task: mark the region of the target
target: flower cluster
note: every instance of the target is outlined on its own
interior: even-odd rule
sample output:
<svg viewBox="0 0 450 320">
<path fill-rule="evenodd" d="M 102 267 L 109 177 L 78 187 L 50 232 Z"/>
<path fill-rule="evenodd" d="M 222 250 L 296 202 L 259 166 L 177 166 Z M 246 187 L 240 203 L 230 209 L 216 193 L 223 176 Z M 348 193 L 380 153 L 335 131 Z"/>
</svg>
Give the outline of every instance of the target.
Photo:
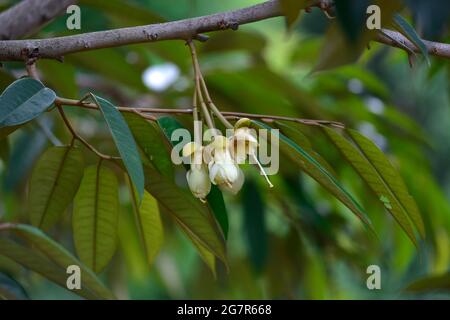
<svg viewBox="0 0 450 320">
<path fill-rule="evenodd" d="M 270 186 L 272 186 L 256 156 L 256 151 L 258 146 L 258 142 L 256 137 L 248 126 L 251 120 L 244 118 L 236 122 L 233 135 L 228 138 L 222 135 L 215 135 L 211 143 L 205 146 L 195 142 L 191 142 L 185 145 L 183 149 L 183 157 L 190 157 L 191 163 L 190 169 L 187 173 L 187 179 L 189 187 L 194 196 L 203 201 L 209 193 L 211 189 L 211 183 L 218 186 L 221 190 L 236 194 L 239 192 L 243 185 L 245 178 L 239 164 L 244 163 L 248 156 L 252 158 L 258 165 L 262 173 L 266 178 Z"/>
</svg>

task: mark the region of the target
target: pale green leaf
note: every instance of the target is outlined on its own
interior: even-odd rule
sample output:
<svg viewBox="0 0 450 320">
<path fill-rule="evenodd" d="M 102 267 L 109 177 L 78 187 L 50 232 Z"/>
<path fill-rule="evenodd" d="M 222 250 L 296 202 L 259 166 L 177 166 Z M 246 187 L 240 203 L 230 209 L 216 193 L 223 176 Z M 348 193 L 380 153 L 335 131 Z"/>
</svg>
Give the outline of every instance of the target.
<svg viewBox="0 0 450 320">
<path fill-rule="evenodd" d="M 160 250 L 164 240 L 164 232 L 157 201 L 151 194 L 146 191 L 144 193 L 142 201 L 139 206 L 136 191 L 133 190 L 132 200 L 133 210 L 135 215 L 137 226 L 146 255 L 148 265 L 152 265 L 156 256 Z"/>
<path fill-rule="evenodd" d="M 396 192 L 391 187 L 392 184 L 385 180 L 383 174 L 386 174 L 385 170 L 392 170 L 385 165 L 386 160 L 380 158 L 385 156 L 381 152 L 375 157 L 369 158 L 356 147 L 332 129 L 328 128 L 324 128 L 325 132 L 330 139 L 347 160 L 355 169 L 362 178 L 368 185 L 383 205 L 393 216 L 415 245 L 417 243 L 413 229 L 408 217 L 408 213 L 402 205 Z M 373 159 L 378 163 L 383 162 L 383 165 L 375 166 Z M 393 181 L 391 177 L 388 181 Z M 389 171 L 387 174 L 391 174 Z M 402 192 L 408 191 L 404 190 Z"/>
<path fill-rule="evenodd" d="M 99 162 L 98 165 L 89 167 L 85 171 L 82 181 L 74 202 L 74 207 L 72 221 L 74 240 L 77 253 L 83 263 L 97 273 L 103 270 L 112 257 L 116 249 L 117 237 L 117 228 L 119 207 L 118 196 L 118 182 L 116 177 L 112 171 Z"/>
<path fill-rule="evenodd" d="M 100 299 L 114 299 L 114 295 L 104 285 L 98 278 L 93 271 L 86 267 L 60 244 L 53 240 L 40 230 L 31 226 L 22 224 L 10 224 L 6 230 L 13 230 L 20 236 L 25 239 L 44 255 L 52 262 L 66 271 L 68 266 L 75 265 L 79 266 L 81 271 L 81 287 L 90 291 Z M 76 294 L 79 291 L 75 291 Z"/>
<path fill-rule="evenodd" d="M 348 129 L 347 131 L 364 156 L 370 162 L 385 184 L 392 192 L 399 204 L 409 217 L 416 227 L 422 237 L 425 237 L 425 229 L 421 215 L 417 205 L 415 201 L 409 193 L 407 188 L 401 176 L 385 156 L 381 150 L 370 140 L 355 130 Z M 394 206 L 393 200 L 388 194 L 384 194 L 384 196 L 389 198 L 391 204 Z M 383 194 L 379 194 L 380 197 Z"/>
<path fill-rule="evenodd" d="M 32 224 L 42 229 L 48 229 L 55 224 L 72 201 L 79 186 L 83 175 L 84 163 L 82 152 L 76 147 L 66 146 L 68 147 L 51 147 L 40 158 L 35 167 L 31 176 L 29 191 L 29 216 Z"/>
</svg>

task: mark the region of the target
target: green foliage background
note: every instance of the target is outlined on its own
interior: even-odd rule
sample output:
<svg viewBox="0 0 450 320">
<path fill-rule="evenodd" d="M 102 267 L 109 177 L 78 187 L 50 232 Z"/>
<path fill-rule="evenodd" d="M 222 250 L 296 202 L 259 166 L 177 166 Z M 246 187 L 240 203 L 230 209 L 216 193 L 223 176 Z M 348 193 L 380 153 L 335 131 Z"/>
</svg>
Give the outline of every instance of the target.
<svg viewBox="0 0 450 320">
<path fill-rule="evenodd" d="M 211 33 L 207 43 L 197 45 L 202 69 L 214 100 L 222 110 L 340 121 L 365 135 L 381 148 L 404 179 L 422 214 L 427 236 L 416 248 L 385 208 L 321 129 L 298 124 L 289 124 L 291 131 L 280 125 L 282 132 L 299 145 L 309 139 L 311 150 L 318 153 L 343 186 L 363 205 L 379 238 L 374 238 L 351 212 L 302 171 L 292 158 L 282 155 L 280 172 L 271 178 L 275 186 L 270 190 L 254 168 L 245 168 L 246 180 L 243 190 L 236 196 L 224 194 L 229 226 L 226 242 L 228 269 L 193 239 L 185 236 L 167 213 L 168 208 L 160 205 L 164 236 L 144 240 L 163 244 L 156 258 L 143 247 L 133 216 L 133 201 L 128 190 L 129 181 L 117 167 L 109 165 L 119 180 L 118 244 L 114 256 L 99 277 L 118 298 L 129 299 L 201 298 L 234 299 L 263 298 L 316 299 L 449 298 L 450 234 L 450 109 L 449 92 L 450 70 L 448 60 L 430 57 L 430 65 L 418 54 L 411 69 L 404 51 L 374 43 L 363 53 L 358 62 L 311 74 L 324 52 L 334 53 L 332 60 L 343 62 L 354 53 L 354 47 L 344 47 L 336 53 L 327 34 L 329 22 L 320 10 L 304 13 L 287 34 L 284 20 L 280 18 L 240 26 L 239 30 Z M 166 41 L 75 54 L 65 57 L 64 63 L 53 61 L 38 61 L 43 82 L 61 96 L 76 99 L 91 91 L 121 106 L 189 108 L 193 89 L 191 58 L 183 41 Z M 8 136 L 0 138 L 0 221 L 28 223 L 30 212 L 28 194 L 31 173 L 40 157 L 50 145 L 70 144 L 70 136 L 56 112 L 44 114 Z M 137 25 L 204 15 L 258 3 L 254 1 L 161 0 L 157 1 L 105 1 L 81 0 L 83 32 Z M 0 288 L 15 288 L 16 296 L 42 299 L 79 298 L 5 257 L 0 250 Z M 423 38 L 449 43 L 448 7 L 442 1 L 439 5 L 417 0 L 408 2 L 402 13 Z M 79 132 L 104 153 L 117 154 L 114 142 L 99 112 L 67 108 L 66 112 Z M 174 84 L 162 92 L 149 91 L 141 80 L 146 67 L 172 62 L 180 69 L 180 75 Z M 62 218 L 45 233 L 71 252 L 75 252 L 71 223 L 73 207 L 69 206 Z M 0 72 L 1 91 L 17 77 L 24 75 L 23 63 L 5 63 Z M 78 33 L 65 28 L 65 17 L 60 17 L 39 32 L 35 37 L 49 37 Z M 382 272 L 382 291 L 366 289 L 366 267 L 372 264 L 380 265 Z M 178 189 L 186 189 L 184 168 L 169 166 Z M 361 27 L 349 16 L 344 21 L 343 30 Z M 95 165 L 97 161 L 94 155 L 83 149 L 86 165 Z M 159 142 L 148 143 L 149 148 L 169 148 L 162 135 Z M 176 116 L 180 125 L 190 128 L 191 116 Z M 126 117 L 127 122 L 132 130 L 140 125 Z M 10 244 L 0 242 L 0 249 L 9 248 Z M 210 269 L 211 265 L 216 265 L 216 277 Z M 101 286 L 92 280 L 98 293 Z M 139 147 L 147 142 L 136 139 Z"/>
</svg>

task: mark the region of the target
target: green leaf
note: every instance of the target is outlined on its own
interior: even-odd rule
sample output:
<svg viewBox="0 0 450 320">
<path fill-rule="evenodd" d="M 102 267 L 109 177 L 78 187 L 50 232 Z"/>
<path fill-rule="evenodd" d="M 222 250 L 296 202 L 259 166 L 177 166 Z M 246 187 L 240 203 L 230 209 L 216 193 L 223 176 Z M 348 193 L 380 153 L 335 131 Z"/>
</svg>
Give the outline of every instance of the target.
<svg viewBox="0 0 450 320">
<path fill-rule="evenodd" d="M 242 192 L 243 203 L 244 231 L 247 242 L 248 255 L 249 255 L 251 263 L 256 272 L 261 272 L 266 264 L 268 255 L 268 236 L 266 228 L 265 215 L 265 206 L 257 185 L 252 179 L 247 179 L 246 183 L 244 184 Z"/>
<path fill-rule="evenodd" d="M 224 245 L 222 237 L 217 229 L 216 224 L 211 217 L 210 212 L 203 206 L 201 206 L 201 210 L 208 219 L 210 224 L 211 231 L 218 236 L 219 242 L 218 251 L 216 252 L 208 245 L 193 233 L 197 232 L 197 223 L 195 229 L 189 230 L 184 226 L 183 222 L 176 219 L 175 220 L 185 232 L 196 248 L 202 259 L 208 266 L 211 270 L 215 278 L 216 275 L 216 261 L 215 256 L 222 260 L 226 265 L 226 261 Z M 219 189 L 215 190 L 213 185 L 210 193 L 207 198 L 208 203 L 219 222 L 219 223 L 225 236 L 228 232 L 228 218 L 222 193 Z M 177 129 L 185 129 L 174 117 L 165 116 L 158 118 L 158 124 L 163 131 L 168 141 L 173 144 L 171 139 L 173 131 Z M 183 192 L 184 196 L 186 196 L 197 205 L 199 202 L 190 195 Z M 213 241 L 218 242 L 215 238 Z"/>
<path fill-rule="evenodd" d="M 103 165 L 101 161 L 95 166 L 88 167 L 85 171 L 84 176 L 74 202 L 73 219 L 72 223 L 75 246 L 78 255 L 83 263 L 84 263 L 95 272 L 98 273 L 108 264 L 114 253 L 116 248 L 118 214 L 119 210 L 118 193 L 118 182 L 116 177 L 112 171 Z"/>
<path fill-rule="evenodd" d="M 419 279 L 408 285 L 405 290 L 409 292 L 427 292 L 439 290 L 443 290 L 450 291 L 450 272 L 448 272 L 443 274 L 430 276 Z"/>
<path fill-rule="evenodd" d="M 216 185 L 212 185 L 211 190 L 206 199 L 220 226 L 224 235 L 225 239 L 227 239 L 229 226 L 228 217 L 228 213 L 225 204 L 222 192 Z"/>
<path fill-rule="evenodd" d="M 25 290 L 20 284 L 19 282 L 5 274 L 0 272 L 0 300 L 28 300 L 29 298 Z"/>
<path fill-rule="evenodd" d="M 302 148 L 308 153 L 328 171 L 332 175 L 336 176 L 335 172 L 331 165 L 319 154 L 314 150 L 312 145 L 310 141 L 307 136 L 302 133 L 301 131 L 290 125 L 283 123 L 279 121 L 274 121 L 273 125 L 279 129 L 286 136 Z"/>
<path fill-rule="evenodd" d="M 430 63 L 428 51 L 427 47 L 423 41 L 418 35 L 413 27 L 399 14 L 395 14 L 394 17 L 394 21 L 398 30 L 416 46 L 420 51 L 423 55 L 428 65 L 430 65 Z"/>
<path fill-rule="evenodd" d="M 136 187 L 139 197 L 139 203 L 143 197 L 144 187 L 144 177 L 141 159 L 133 136 L 125 120 L 120 112 L 108 101 L 100 97 L 90 94 L 96 104 L 102 112 L 110 130 L 120 155 L 135 187 Z"/>
<path fill-rule="evenodd" d="M 13 230 L 20 236 L 29 242 L 36 249 L 44 255 L 52 262 L 66 271 L 69 265 L 76 265 L 80 267 L 81 273 L 81 287 L 85 288 L 101 299 L 114 299 L 114 295 L 104 285 L 98 278 L 93 271 L 85 266 L 61 245 L 49 237 L 42 231 L 32 226 L 21 224 L 11 224 L 3 230 Z"/>
<path fill-rule="evenodd" d="M 423 239 L 425 236 L 425 229 L 421 215 L 416 203 L 410 194 L 401 176 L 385 156 L 381 150 L 370 140 L 355 130 L 348 129 L 347 131 L 354 142 L 358 147 L 362 154 L 370 163 L 383 181 L 386 187 L 390 190 L 392 194 L 377 193 L 379 197 L 383 196 L 388 199 L 394 210 L 397 202 L 403 212 L 404 211 L 414 224 Z M 398 219 L 402 217 L 395 217 Z"/>
<path fill-rule="evenodd" d="M 31 249 L 17 243 L 4 237 L 0 237 L 0 254 L 7 257 L 26 268 L 31 270 L 39 274 L 62 287 L 62 288 L 67 289 L 67 275 L 66 270 L 57 265 L 41 254 L 35 251 L 37 249 Z M 99 298 L 97 296 L 82 286 L 81 289 L 76 291 L 75 293 L 85 298 L 94 300 Z"/>
<path fill-rule="evenodd" d="M 171 159 L 162 135 L 160 130 L 148 121 L 133 113 L 125 113 L 124 117 L 133 135 L 138 146 L 148 160 L 163 174 L 173 179 L 173 168 Z"/>
<path fill-rule="evenodd" d="M 48 109 L 48 107 L 52 105 L 56 97 L 56 95 L 51 89 L 47 88 L 39 81 L 29 78 L 24 78 L 17 80 L 7 87 L 0 97 L 0 127 L 20 125 L 33 119 Z"/>
<path fill-rule="evenodd" d="M 220 225 L 226 240 L 228 232 L 228 215 L 224 201 L 222 191 L 216 186 L 212 185 L 211 190 L 207 197 L 207 201 L 213 213 Z M 158 123 L 161 128 L 165 134 L 166 137 L 171 144 L 174 145 L 174 142 L 171 141 L 172 133 L 177 129 L 185 129 L 177 120 L 172 117 L 168 116 L 158 117 Z"/>
<path fill-rule="evenodd" d="M 10 148 L 9 141 L 6 137 L 6 139 L 1 139 L 0 142 L 0 161 L 4 161 L 2 162 L 6 165 L 9 159 L 10 155 Z"/>
<path fill-rule="evenodd" d="M 133 188 L 132 193 L 132 205 L 136 220 L 137 226 L 145 252 L 148 264 L 150 266 L 152 265 L 155 258 L 160 250 L 164 240 L 164 232 L 157 200 L 149 193 L 145 190 L 141 204 L 139 206 L 135 188 Z"/>
<path fill-rule="evenodd" d="M 45 230 L 48 229 L 56 223 L 72 201 L 78 189 L 83 175 L 84 163 L 82 152 L 76 147 L 67 146 L 65 147 L 51 147 L 40 158 L 35 167 L 31 176 L 29 191 L 29 214 L 30 220 L 33 225 Z"/>
<path fill-rule="evenodd" d="M 367 184 L 383 205 L 392 215 L 415 245 L 417 245 L 416 238 L 411 224 L 409 220 L 410 215 L 406 209 L 402 204 L 400 200 L 403 194 L 408 193 L 404 186 L 399 186 L 395 179 L 399 178 L 395 171 L 384 156 L 381 151 L 376 152 L 368 150 L 378 150 L 373 144 L 369 147 L 365 147 L 367 152 L 370 152 L 371 158 L 367 157 L 365 153 L 358 150 L 359 144 L 356 147 L 332 129 L 328 128 L 324 128 L 325 133 Z M 359 138 L 361 144 L 368 145 L 367 138 Z M 418 208 L 414 205 L 410 204 L 409 208 Z M 384 180 L 386 176 L 390 180 Z M 391 188 L 397 184 L 398 187 Z"/>
<path fill-rule="evenodd" d="M 291 159 L 298 164 L 301 169 L 323 186 L 326 190 L 332 194 L 351 210 L 361 221 L 373 231 L 372 228 L 371 223 L 364 210 L 356 200 L 352 196 L 339 182 L 335 177 L 331 174 L 316 160 L 302 148 L 292 141 L 292 140 L 280 133 L 279 135 L 280 143 L 280 149 Z M 269 130 L 273 129 L 269 126 L 256 120 L 252 120 L 257 126 Z"/>
<path fill-rule="evenodd" d="M 6 137 L 10 134 L 22 126 L 18 125 L 17 126 L 3 127 L 0 128 L 0 140 L 1 140 Z"/>
<path fill-rule="evenodd" d="M 165 209 L 188 236 L 193 238 L 220 259 L 226 263 L 225 245 L 223 237 L 214 219 L 208 211 L 206 206 L 196 199 L 188 192 L 179 188 L 156 170 L 149 166 L 145 166 L 146 188 L 158 201 L 161 206 Z"/>
</svg>

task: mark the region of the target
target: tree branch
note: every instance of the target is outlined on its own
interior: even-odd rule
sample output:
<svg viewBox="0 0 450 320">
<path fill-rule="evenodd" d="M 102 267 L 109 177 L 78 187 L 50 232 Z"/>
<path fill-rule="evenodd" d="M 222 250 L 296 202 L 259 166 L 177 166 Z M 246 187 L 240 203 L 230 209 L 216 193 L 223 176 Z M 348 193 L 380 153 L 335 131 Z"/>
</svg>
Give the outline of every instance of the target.
<svg viewBox="0 0 450 320">
<path fill-rule="evenodd" d="M 23 0 L 16 5 L 6 10 L 0 14 L 0 39 L 4 40 L 13 39 L 17 39 L 31 34 L 37 31 L 41 27 L 50 21 L 66 9 L 68 6 L 77 2 L 77 0 Z"/>
<path fill-rule="evenodd" d="M 63 55 L 78 52 L 138 43 L 177 39 L 188 40 L 196 37 L 201 33 L 229 29 L 236 29 L 240 25 L 283 15 L 282 14 L 278 0 L 270 0 L 263 3 L 237 10 L 200 17 L 164 23 L 102 31 L 69 36 L 46 39 L 22 40 L 12 40 L 0 41 L 0 61 L 13 60 L 24 60 L 24 53 L 30 53 L 39 58 L 62 59 Z M 383 33 L 389 33 L 389 37 L 381 34 L 374 40 L 395 47 L 401 47 L 400 43 L 406 43 L 415 51 L 419 51 L 415 46 L 398 32 L 387 30 Z M 450 44 L 424 41 L 428 48 L 430 54 L 450 59 Z"/>
</svg>

